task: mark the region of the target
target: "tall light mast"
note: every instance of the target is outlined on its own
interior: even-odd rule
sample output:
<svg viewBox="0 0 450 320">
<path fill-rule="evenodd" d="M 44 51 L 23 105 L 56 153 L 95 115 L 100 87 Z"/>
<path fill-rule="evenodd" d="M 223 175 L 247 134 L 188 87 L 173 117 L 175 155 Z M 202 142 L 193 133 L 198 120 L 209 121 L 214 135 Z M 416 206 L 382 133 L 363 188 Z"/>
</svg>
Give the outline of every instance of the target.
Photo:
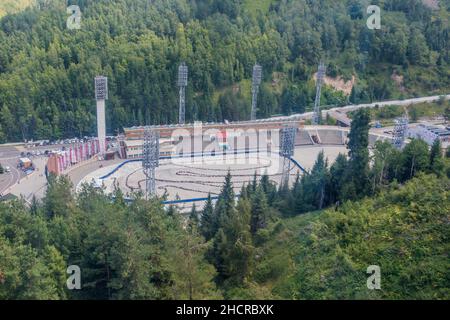
<svg viewBox="0 0 450 320">
<path fill-rule="evenodd" d="M 188 84 L 188 68 L 184 62 L 179 66 L 178 75 L 178 80 L 177 84 L 180 89 L 179 92 L 179 124 L 185 124 L 185 114 L 186 98 L 185 94 L 186 88 Z"/>
<path fill-rule="evenodd" d="M 289 188 L 289 180 L 291 168 L 291 158 L 294 154 L 296 136 L 297 132 L 297 128 L 293 127 L 286 127 L 281 129 L 280 136 L 280 156 L 282 157 L 283 165 L 282 169 L 281 188 Z"/>
<path fill-rule="evenodd" d="M 106 151 L 106 131 L 105 108 L 105 103 L 108 98 L 108 81 L 107 77 L 101 76 L 97 76 L 95 79 L 95 96 L 97 104 L 97 126 L 99 145 L 99 151 L 100 155 L 104 155 Z"/>
<path fill-rule="evenodd" d="M 156 195 L 155 169 L 159 166 L 159 158 L 160 154 L 159 141 L 159 133 L 145 128 L 144 134 L 143 153 L 142 167 L 146 178 L 146 198 Z"/>
<path fill-rule="evenodd" d="M 257 102 L 258 95 L 259 91 L 259 87 L 262 81 L 262 68 L 260 65 L 256 64 L 253 68 L 252 85 L 252 100 L 251 119 L 252 121 L 256 120 Z"/>
<path fill-rule="evenodd" d="M 399 149 L 400 150 L 404 147 L 408 129 L 409 121 L 407 115 L 404 116 L 395 120 L 395 127 L 393 133 L 393 138 L 392 142 L 395 148 Z"/>
<path fill-rule="evenodd" d="M 313 125 L 317 125 L 320 123 L 321 117 L 320 105 L 321 95 L 321 91 L 324 79 L 326 72 L 326 67 L 323 61 L 321 61 L 319 65 L 317 76 L 316 87 L 316 96 L 315 100 L 314 113 L 312 123 Z"/>
</svg>

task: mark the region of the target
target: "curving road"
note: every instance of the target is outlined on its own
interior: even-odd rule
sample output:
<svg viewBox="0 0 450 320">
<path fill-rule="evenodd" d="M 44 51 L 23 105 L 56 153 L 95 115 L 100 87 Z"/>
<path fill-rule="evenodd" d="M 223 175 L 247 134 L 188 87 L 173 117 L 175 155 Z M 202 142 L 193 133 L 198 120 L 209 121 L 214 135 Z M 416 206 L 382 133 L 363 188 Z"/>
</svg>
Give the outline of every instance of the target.
<svg viewBox="0 0 450 320">
<path fill-rule="evenodd" d="M 434 102 L 439 101 L 443 96 L 446 100 L 450 100 L 450 94 L 448 95 L 441 95 L 408 99 L 402 100 L 394 100 L 379 102 L 375 102 L 367 104 L 349 105 L 341 107 L 337 107 L 327 110 L 323 110 L 324 115 L 331 113 L 345 113 L 359 109 L 364 108 L 369 108 L 382 107 L 394 105 L 401 106 L 406 106 L 416 104 Z M 312 119 L 314 112 L 306 112 L 308 113 L 296 114 L 289 116 L 285 116 L 277 117 L 266 119 L 257 120 L 257 122 L 263 122 L 269 120 L 301 120 Z"/>
<path fill-rule="evenodd" d="M 25 174 L 16 169 L 17 163 L 18 158 L 21 153 L 13 146 L 8 145 L 4 145 L 0 147 L 0 164 L 4 167 L 10 167 L 10 172 L 6 172 L 0 176 L 0 195 L 4 195 L 5 191 L 9 189 L 12 186 L 16 184 L 19 180 L 25 176 Z"/>
</svg>

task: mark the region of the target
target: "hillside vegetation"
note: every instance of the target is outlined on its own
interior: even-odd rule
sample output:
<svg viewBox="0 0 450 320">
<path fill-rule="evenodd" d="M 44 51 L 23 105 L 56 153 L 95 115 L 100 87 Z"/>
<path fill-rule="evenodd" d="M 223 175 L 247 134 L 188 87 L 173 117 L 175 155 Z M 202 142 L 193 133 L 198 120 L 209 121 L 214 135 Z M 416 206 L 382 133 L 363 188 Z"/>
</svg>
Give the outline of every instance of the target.
<svg viewBox="0 0 450 320">
<path fill-rule="evenodd" d="M 261 284 L 270 289 L 275 297 L 287 299 L 450 299 L 450 284 L 449 261 L 450 245 L 449 241 L 450 229 L 450 185 L 448 180 L 442 180 L 432 176 L 422 176 L 401 187 L 393 187 L 373 199 L 364 200 L 356 203 L 348 203 L 336 210 L 331 209 L 282 221 L 267 233 L 268 241 L 264 247 L 267 252 L 258 264 L 255 274 L 257 279 L 271 279 Z M 381 267 L 382 291 L 367 290 L 366 281 L 369 275 L 365 272 L 370 265 L 377 265 Z"/>
<path fill-rule="evenodd" d="M 220 224 L 229 226 L 218 233 L 213 242 L 206 243 L 198 234 L 193 220 L 184 228 L 185 224 L 173 207 L 168 213 L 155 201 L 138 200 L 131 206 L 125 204 L 118 192 L 115 201 L 91 188 L 85 188 L 76 199 L 70 196 L 69 184 L 63 179 L 52 182 L 42 205 L 34 202 L 31 209 L 20 203 L 0 205 L 0 299 L 216 299 L 220 298 L 261 299 L 450 299 L 449 251 L 450 215 L 450 181 L 430 175 L 422 175 L 403 186 L 393 186 L 375 198 L 345 204 L 338 209 L 330 209 L 289 218 L 278 219 L 257 232 L 242 222 L 269 208 L 263 206 L 266 198 L 240 201 L 235 217 Z M 83 273 L 82 291 L 69 291 L 65 287 L 67 265 L 79 265 Z M 366 269 L 371 265 L 378 265 L 381 269 L 381 290 L 368 290 Z M 212 265 L 217 254 L 221 257 L 218 270 Z"/>
<path fill-rule="evenodd" d="M 178 91 L 176 85 L 177 69 L 180 61 L 186 61 L 190 71 L 187 93 L 187 121 L 248 120 L 251 105 L 249 84 L 253 65 L 257 62 L 264 67 L 264 80 L 259 94 L 258 117 L 302 112 L 311 108 L 315 95 L 314 73 L 321 58 L 327 62 L 328 77 L 356 81 L 350 98 L 328 86 L 323 89 L 322 104 L 327 105 L 342 105 L 350 101 L 355 103 L 396 98 L 447 93 L 450 82 L 450 70 L 448 8 L 433 10 L 423 5 L 421 0 L 387 0 L 382 2 L 382 30 L 369 30 L 366 25 L 366 1 L 351 0 L 339 1 L 330 0 L 314 1 L 301 0 L 259 1 L 224 0 L 85 0 L 81 1 L 41 0 L 40 6 L 12 15 L 7 15 L 0 20 L 0 142 L 88 135 L 95 133 L 95 110 L 93 96 L 93 78 L 100 73 L 109 77 L 110 91 L 107 116 L 108 132 L 112 134 L 131 125 L 175 123 L 178 118 Z M 82 14 L 81 30 L 67 30 L 67 4 L 79 4 Z M 393 74 L 403 81 L 399 83 L 393 80 Z"/>
</svg>

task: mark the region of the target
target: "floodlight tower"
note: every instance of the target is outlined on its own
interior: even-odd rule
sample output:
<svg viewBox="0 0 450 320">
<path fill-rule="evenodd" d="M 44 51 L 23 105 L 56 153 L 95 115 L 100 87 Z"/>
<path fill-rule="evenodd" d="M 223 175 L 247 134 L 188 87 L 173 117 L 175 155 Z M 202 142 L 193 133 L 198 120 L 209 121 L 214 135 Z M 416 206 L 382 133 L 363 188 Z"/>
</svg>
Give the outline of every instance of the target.
<svg viewBox="0 0 450 320">
<path fill-rule="evenodd" d="M 97 103 L 97 125 L 99 145 L 99 151 L 100 155 L 104 155 L 106 151 L 106 131 L 105 108 L 105 102 L 108 98 L 108 81 L 107 77 L 101 76 L 97 76 L 95 79 L 95 95 Z"/>
<path fill-rule="evenodd" d="M 321 116 L 320 105 L 321 95 L 321 91 L 324 79 L 326 72 L 326 67 L 323 61 L 321 61 L 319 65 L 317 76 L 316 89 L 316 94 L 314 112 L 312 123 L 314 125 L 318 125 L 320 121 Z"/>
<path fill-rule="evenodd" d="M 402 117 L 395 120 L 395 127 L 393 133 L 393 138 L 392 142 L 395 147 L 396 148 L 400 150 L 404 147 L 407 134 L 409 121 L 407 116 L 406 115 Z"/>
<path fill-rule="evenodd" d="M 294 154 L 296 136 L 297 128 L 293 127 L 286 127 L 281 129 L 280 136 L 280 156 L 282 156 L 283 165 L 282 172 L 281 187 L 289 187 L 289 181 L 291 166 L 291 158 Z"/>
<path fill-rule="evenodd" d="M 179 66 L 178 75 L 178 82 L 177 84 L 180 89 L 179 94 L 179 124 L 185 124 L 185 103 L 186 105 L 185 91 L 188 84 L 188 68 L 184 62 Z"/>
<path fill-rule="evenodd" d="M 253 68 L 252 85 L 252 102 L 251 117 L 251 121 L 256 120 L 257 100 L 259 89 L 259 87 L 262 81 L 262 68 L 260 65 L 256 64 Z"/>
<path fill-rule="evenodd" d="M 155 171 L 156 168 L 159 167 L 159 157 L 160 153 L 159 148 L 159 133 L 145 128 L 144 134 L 143 153 L 143 157 L 142 164 L 144 172 L 146 179 L 146 198 L 147 198 L 156 194 Z"/>
</svg>

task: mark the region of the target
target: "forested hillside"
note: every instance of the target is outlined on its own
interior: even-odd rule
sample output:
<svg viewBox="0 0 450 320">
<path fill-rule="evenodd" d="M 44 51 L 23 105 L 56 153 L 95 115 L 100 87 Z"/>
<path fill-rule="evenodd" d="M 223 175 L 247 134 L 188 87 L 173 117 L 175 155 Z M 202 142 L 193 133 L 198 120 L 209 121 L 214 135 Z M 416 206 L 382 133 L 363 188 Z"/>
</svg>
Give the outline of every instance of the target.
<svg viewBox="0 0 450 320">
<path fill-rule="evenodd" d="M 103 74 L 110 78 L 110 99 L 108 103 L 108 132 L 113 133 L 125 126 L 141 124 L 162 124 L 175 122 L 177 118 L 177 96 L 176 79 L 178 63 L 185 60 L 190 70 L 190 80 L 187 95 L 187 120 L 235 120 L 248 118 L 250 106 L 250 80 L 253 63 L 258 62 L 264 67 L 264 82 L 260 94 L 258 117 L 264 117 L 280 113 L 302 112 L 312 105 L 315 93 L 313 77 L 320 59 L 326 59 L 329 76 L 348 80 L 355 76 L 356 83 L 350 98 L 352 102 L 444 93 L 450 85 L 448 1 L 441 1 L 440 10 L 433 10 L 418 0 L 387 0 L 379 2 L 382 8 L 382 30 L 369 30 L 366 25 L 368 1 L 300 0 L 247 1 L 239 0 L 69 0 L 69 4 L 79 4 L 82 14 L 81 30 L 67 30 L 67 0 L 39 0 L 40 6 L 27 9 L 20 13 L 3 17 L 0 22 L 0 141 L 17 141 L 26 139 L 54 138 L 92 134 L 95 130 L 93 91 L 93 76 Z M 346 103 L 349 98 L 327 86 L 323 95 L 323 105 Z"/>
<path fill-rule="evenodd" d="M 448 269 L 450 220 L 449 181 L 430 176 L 423 176 L 401 187 L 392 187 L 376 198 L 355 203 L 348 203 L 336 210 L 332 209 L 317 213 L 313 213 L 283 221 L 267 232 L 267 242 L 264 246 L 266 253 L 256 268 L 256 279 L 265 279 L 260 282 L 271 289 L 273 296 L 288 299 L 450 299 L 450 277 Z M 381 290 L 372 291 L 367 290 L 366 281 L 368 277 L 366 271 L 369 265 L 379 265 L 381 270 Z"/>
<path fill-rule="evenodd" d="M 287 218 L 267 202 L 272 190 L 264 191 L 267 181 L 249 185 L 248 192 L 236 205 L 229 201 L 229 181 L 225 184 L 221 199 L 214 208 L 209 201 L 203 212 L 199 229 L 197 212 L 192 212 L 188 225 L 174 208 L 166 212 L 158 201 L 139 200 L 130 205 L 126 204 L 118 191 L 115 200 L 90 187 L 85 187 L 76 199 L 72 197 L 67 179 L 52 180 L 43 204 L 35 203 L 29 208 L 23 203 L 0 203 L 0 299 L 218 299 L 222 298 L 267 299 L 450 299 L 450 282 L 448 266 L 450 221 L 449 180 L 431 175 L 420 175 L 403 186 L 393 185 L 378 196 L 358 202 L 348 202 L 339 208 L 302 215 L 293 207 L 289 212 L 294 218 Z M 82 270 L 82 290 L 66 290 L 66 267 L 77 264 Z M 371 291 L 366 288 L 366 268 L 371 265 L 380 265 L 382 290 Z M 211 227 L 215 228 L 215 234 L 208 233 Z"/>
</svg>

